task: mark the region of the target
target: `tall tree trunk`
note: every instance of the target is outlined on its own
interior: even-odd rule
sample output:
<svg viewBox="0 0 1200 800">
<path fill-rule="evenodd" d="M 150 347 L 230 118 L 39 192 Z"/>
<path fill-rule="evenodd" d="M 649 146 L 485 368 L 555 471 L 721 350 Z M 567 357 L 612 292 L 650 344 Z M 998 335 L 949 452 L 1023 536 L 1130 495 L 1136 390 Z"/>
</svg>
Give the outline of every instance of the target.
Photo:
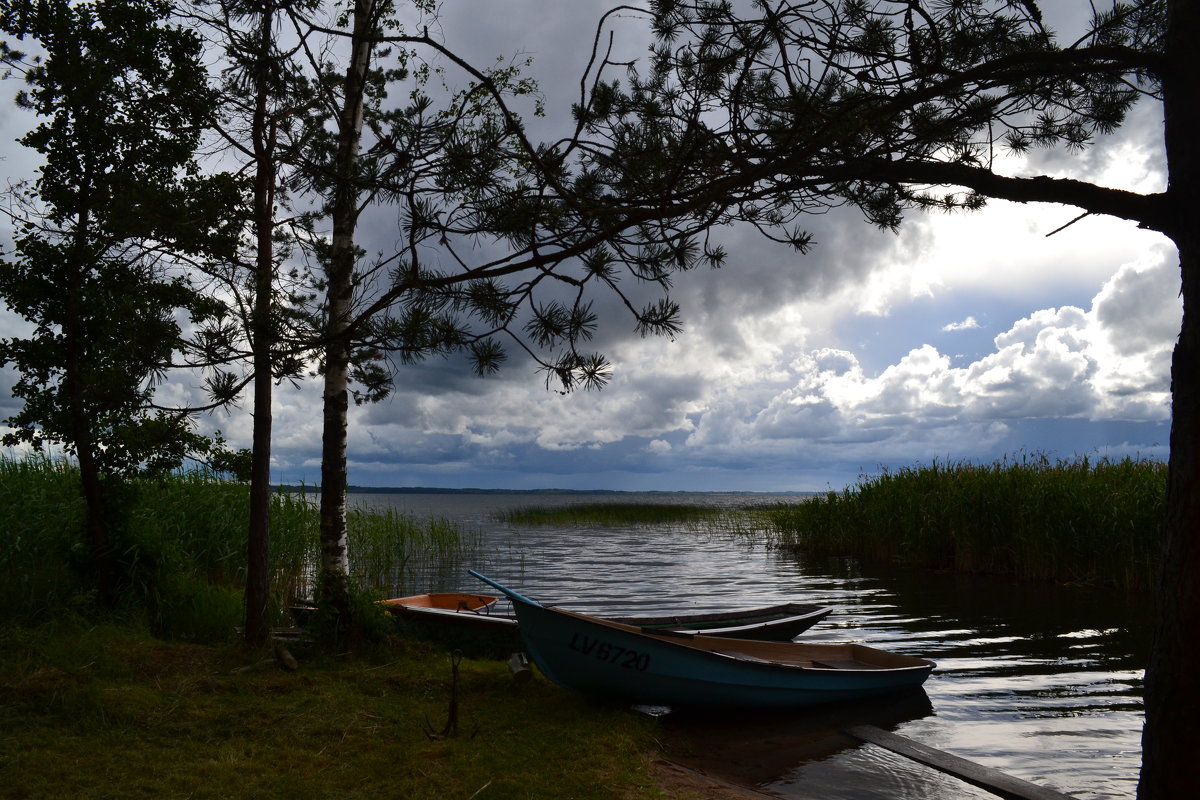
<svg viewBox="0 0 1200 800">
<path fill-rule="evenodd" d="M 63 383 L 71 418 L 72 442 L 80 474 L 81 489 L 85 505 L 85 527 L 98 602 L 101 607 L 110 608 L 116 600 L 116 572 L 114 562 L 114 550 L 109 529 L 103 482 L 95 456 L 95 446 L 83 397 L 81 352 L 83 333 L 79 328 L 80 302 L 77 288 L 68 291 L 66 301 L 68 322 L 64 327 L 64 344 L 66 349 L 65 370 Z"/>
<path fill-rule="evenodd" d="M 1143 763 L 1138 795 L 1143 800 L 1190 798 L 1196 790 L 1195 754 L 1200 751 L 1200 729 L 1196 724 L 1196 710 L 1200 708 L 1200 682 L 1196 678 L 1196 666 L 1200 661 L 1200 458 L 1200 240 L 1191 234 L 1187 243 L 1180 243 L 1180 259 L 1183 276 L 1184 322 L 1172 361 L 1173 416 L 1171 433 L 1167 507 L 1166 542 L 1157 597 L 1156 629 L 1146 679 L 1145 702 L 1146 719 L 1143 735 Z"/>
<path fill-rule="evenodd" d="M 251 325 L 251 342 L 254 376 L 253 429 L 244 631 L 245 641 L 253 646 L 266 643 L 268 636 L 270 497 L 270 468 L 272 433 L 273 370 L 272 366 L 274 335 L 272 320 L 274 279 L 274 251 L 273 247 L 275 174 L 273 129 L 268 116 L 267 105 L 270 89 L 265 67 L 268 60 L 273 23 L 273 11 L 268 8 L 262 14 L 260 25 L 263 69 L 257 77 L 255 110 L 252 125 L 252 143 L 255 161 L 254 224 L 256 239 L 255 294 Z"/>
<path fill-rule="evenodd" d="M 1146 721 L 1143 734 L 1143 763 L 1138 792 L 1140 800 L 1170 800 L 1194 796 L 1197 772 L 1194 758 L 1200 750 L 1200 731 L 1194 718 L 1200 706 L 1200 684 L 1194 673 L 1200 658 L 1200 222 L 1200 154 L 1193 138 L 1200 129 L 1200 61 L 1193 52 L 1195 32 L 1200 29 L 1200 4 L 1194 0 L 1172 0 L 1169 6 L 1167 52 L 1170 63 L 1168 76 L 1164 83 L 1164 109 L 1170 207 L 1173 218 L 1169 232 L 1179 249 L 1184 320 L 1172 360 L 1172 410 L 1165 551 L 1157 598 L 1156 631 L 1146 679 Z"/>
<path fill-rule="evenodd" d="M 85 526 L 98 603 L 103 608 L 110 608 L 116 603 L 116 569 L 114 559 L 114 549 L 109 528 L 105 489 L 94 454 L 94 445 L 84 416 L 75 411 L 78 392 L 71 385 L 77 383 L 77 379 L 69 375 L 65 380 L 72 407 L 73 444 L 80 473 L 81 488 L 85 504 Z M 68 341 L 68 352 L 76 348 Z"/>
<path fill-rule="evenodd" d="M 331 210 L 333 231 L 327 278 L 327 313 L 321 483 L 321 545 L 323 602 L 332 606 L 350 620 L 346 515 L 347 467 L 347 421 L 351 347 L 347 334 L 352 308 L 355 253 L 354 236 L 358 213 L 356 176 L 363 122 L 365 79 L 371 56 L 371 43 L 367 37 L 373 29 L 374 0 L 355 0 L 351 57 L 345 78 L 343 106 L 340 113 L 335 171 L 335 193 Z"/>
<path fill-rule="evenodd" d="M 85 388 L 82 374 L 85 356 L 83 350 L 86 333 L 83 329 L 83 293 L 89 253 L 88 241 L 91 234 L 90 206 L 92 170 L 89 162 L 79 189 L 80 207 L 75 222 L 68 266 L 69 282 L 64 300 L 66 308 L 63 336 L 65 351 L 63 385 L 70 417 L 71 439 L 80 473 L 81 489 L 85 505 L 85 527 L 98 602 L 101 607 L 110 608 L 116 601 L 116 570 L 103 481 L 96 459 L 96 447 L 90 417 L 84 397 Z"/>
<path fill-rule="evenodd" d="M 1157 596 L 1156 629 L 1146 678 L 1145 701 L 1146 720 L 1143 735 L 1143 762 L 1138 794 L 1140 800 L 1160 800 L 1192 797 L 1196 789 L 1195 753 L 1200 752 L 1200 729 L 1196 724 L 1196 712 L 1200 707 L 1200 683 L 1194 674 L 1200 659 L 1200 457 L 1200 237 L 1193 233 L 1178 239 L 1184 303 L 1184 321 L 1172 360 L 1172 419 L 1167 502 L 1166 541 Z M 1200 204 L 1190 205 L 1200 215 Z"/>
</svg>

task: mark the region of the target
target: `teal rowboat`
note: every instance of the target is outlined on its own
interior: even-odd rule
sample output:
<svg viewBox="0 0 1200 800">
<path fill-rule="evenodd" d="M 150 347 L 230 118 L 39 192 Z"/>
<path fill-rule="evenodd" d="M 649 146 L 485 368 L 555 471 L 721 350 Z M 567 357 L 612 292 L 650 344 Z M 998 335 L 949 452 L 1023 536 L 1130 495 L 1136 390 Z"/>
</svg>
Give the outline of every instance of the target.
<svg viewBox="0 0 1200 800">
<path fill-rule="evenodd" d="M 863 698 L 921 686 L 935 665 L 931 661 L 854 644 L 827 644 L 760 641 L 654 631 L 545 606 L 472 570 L 471 574 L 511 598 L 525 650 L 544 675 L 554 682 L 584 694 L 606 696 L 638 703 L 674 706 L 705 706 L 794 708 Z"/>
</svg>

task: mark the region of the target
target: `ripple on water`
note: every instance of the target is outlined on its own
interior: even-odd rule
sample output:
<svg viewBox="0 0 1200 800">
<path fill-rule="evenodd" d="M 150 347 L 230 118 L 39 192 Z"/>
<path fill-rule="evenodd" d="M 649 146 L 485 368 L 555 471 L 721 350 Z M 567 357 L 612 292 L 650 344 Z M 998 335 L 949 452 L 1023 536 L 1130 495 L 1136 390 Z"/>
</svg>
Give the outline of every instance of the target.
<svg viewBox="0 0 1200 800">
<path fill-rule="evenodd" d="M 876 745 L 866 744 L 837 756 L 807 763 L 771 782 L 761 785 L 763 789 L 790 798 L 833 800 L 970 800 L 974 798 L 995 800 L 995 795 L 898 755 Z"/>
</svg>

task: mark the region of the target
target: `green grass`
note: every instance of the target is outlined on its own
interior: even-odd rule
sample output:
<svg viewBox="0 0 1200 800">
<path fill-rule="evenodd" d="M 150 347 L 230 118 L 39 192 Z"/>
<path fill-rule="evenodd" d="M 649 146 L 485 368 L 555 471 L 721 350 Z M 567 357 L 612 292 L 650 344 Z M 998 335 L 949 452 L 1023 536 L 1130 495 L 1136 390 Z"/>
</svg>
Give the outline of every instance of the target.
<svg viewBox="0 0 1200 800">
<path fill-rule="evenodd" d="M 119 798 L 337 797 L 342 800 L 392 798 L 634 798 L 663 796 L 648 778 L 646 753 L 653 748 L 654 722 L 618 707 L 592 704 L 541 679 L 515 683 L 503 662 L 463 660 L 460 669 L 458 738 L 427 738 L 426 728 L 442 728 L 447 720 L 451 675 L 449 656 L 419 645 L 397 643 L 373 659 L 300 656 L 301 670 L 288 674 L 270 663 L 235 672 L 245 661 L 241 651 L 156 640 L 134 626 L 66 624 L 49 627 L 0 629 L 0 795 L 14 799 Z"/>
<path fill-rule="evenodd" d="M 850 489 L 767 511 L 779 545 L 800 551 L 894 560 L 912 565 L 950 570 L 1007 574 L 1025 578 L 1148 590 L 1156 580 L 1165 520 L 1166 468 L 1163 463 L 1137 459 L 1052 461 L 1041 454 L 984 465 L 954 463 L 912 467 L 867 478 Z"/>
<path fill-rule="evenodd" d="M 125 524 L 116 541 L 125 613 L 144 612 L 153 631 L 162 636 L 208 642 L 228 636 L 242 620 L 248 525 L 248 487 L 195 472 L 136 482 L 123 491 Z M 25 460 L 0 459 L 0 510 L 5 520 L 5 535 L 0 537 L 0 573 L 9 577 L 0 583 L 0 605 L 13 620 L 35 622 L 60 614 L 87 610 L 92 603 L 87 575 L 89 553 L 83 537 L 83 503 L 79 493 L 77 471 L 62 462 L 33 458 Z M 421 519 L 393 511 L 373 512 L 353 508 L 347 515 L 351 577 L 357 591 L 382 595 L 410 588 L 417 575 L 458 568 L 464 556 L 478 547 L 477 536 L 443 519 Z M 272 496 L 270 539 L 270 591 L 277 621 L 284 622 L 282 610 L 294 601 L 312 596 L 318 548 L 319 512 L 309 497 L 301 493 L 280 492 Z"/>
<path fill-rule="evenodd" d="M 683 504 L 633 503 L 595 503 L 552 507 L 534 506 L 515 509 L 501 515 L 500 519 L 511 524 L 532 525 L 578 525 L 604 527 L 662 525 L 684 523 L 695 523 L 716 519 L 730 512 L 724 509 Z"/>
</svg>

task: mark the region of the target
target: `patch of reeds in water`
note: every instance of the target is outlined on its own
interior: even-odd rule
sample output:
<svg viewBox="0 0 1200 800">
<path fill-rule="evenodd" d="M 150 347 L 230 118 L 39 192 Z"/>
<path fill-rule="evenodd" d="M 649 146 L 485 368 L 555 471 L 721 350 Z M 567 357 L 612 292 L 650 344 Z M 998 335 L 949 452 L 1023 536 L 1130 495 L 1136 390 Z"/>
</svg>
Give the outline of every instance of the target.
<svg viewBox="0 0 1200 800">
<path fill-rule="evenodd" d="M 991 464 L 939 463 L 883 472 L 841 492 L 818 496 L 807 502 L 765 511 L 780 545 L 800 551 L 894 560 L 913 565 L 958 571 L 1008 574 L 1025 578 L 1146 590 L 1155 583 L 1162 546 L 1166 491 L 1166 466 L 1160 462 L 1127 458 L 1119 460 L 1081 458 L 1068 461 L 1034 455 L 1004 459 Z"/>
<path fill-rule="evenodd" d="M 241 622 L 249 519 L 248 486 L 191 471 L 164 479 L 133 482 L 123 494 L 127 501 L 115 542 L 122 581 L 122 596 L 125 606 L 145 609 L 155 632 L 182 639 L 209 640 L 225 635 Z M 5 534 L 0 537 L 0 605 L 12 617 L 31 620 L 72 609 L 85 609 L 91 601 L 87 578 L 90 554 L 84 538 L 84 509 L 77 470 L 65 463 L 37 458 L 21 460 L 0 457 L 0 510 L 4 515 Z M 411 590 L 413 581 L 442 569 L 453 569 L 476 544 L 476 538 L 445 519 L 420 520 L 394 511 L 378 512 L 358 509 L 347 514 L 352 577 L 360 590 L 384 594 Z M 317 564 L 319 517 L 315 503 L 302 493 L 279 492 L 272 496 L 270 539 L 270 594 L 277 613 L 295 600 L 311 596 Z"/>
<path fill-rule="evenodd" d="M 406 587 L 437 585 L 457 580 L 467 556 L 480 548 L 480 532 L 466 530 L 453 521 L 440 517 L 420 518 L 396 509 L 371 509 L 355 508 L 348 511 L 347 520 L 350 569 L 360 588 L 379 592 L 406 591 Z"/>
<path fill-rule="evenodd" d="M 500 515 L 501 521 L 519 525 L 593 526 L 600 527 L 647 526 L 698 522 L 712 520 L 728 513 L 726 509 L 678 503 L 583 503 L 558 506 L 532 506 L 513 509 Z"/>
</svg>

